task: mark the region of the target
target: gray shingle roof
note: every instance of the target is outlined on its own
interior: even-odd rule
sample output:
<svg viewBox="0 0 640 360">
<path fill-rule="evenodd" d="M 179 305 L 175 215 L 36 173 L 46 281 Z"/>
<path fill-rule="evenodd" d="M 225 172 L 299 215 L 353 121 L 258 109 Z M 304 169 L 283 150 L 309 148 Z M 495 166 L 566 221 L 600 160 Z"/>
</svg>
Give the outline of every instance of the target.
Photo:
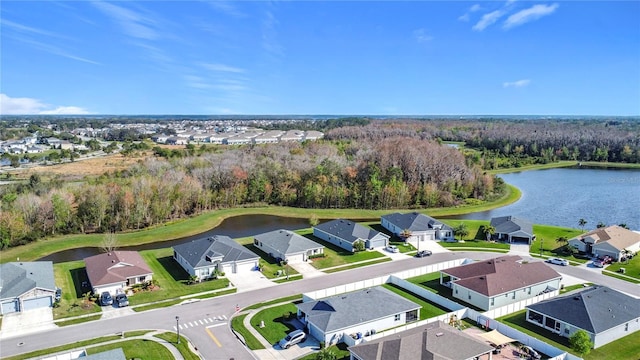
<svg viewBox="0 0 640 360">
<path fill-rule="evenodd" d="M 299 253 L 314 249 L 320 249 L 325 247 L 292 231 L 280 229 L 257 235 L 253 238 L 266 244 L 277 251 L 281 254 L 287 255 Z"/>
<path fill-rule="evenodd" d="M 307 302 L 296 305 L 298 309 L 306 314 L 309 322 L 325 332 L 331 332 L 359 324 L 364 323 L 420 308 L 420 305 L 406 299 L 382 287 L 373 287 L 373 288 L 342 294 L 314 301 Z"/>
<path fill-rule="evenodd" d="M 486 343 L 462 332 L 440 321 L 368 342 L 349 347 L 349 351 L 363 360 L 392 360 L 405 359 L 409 360 L 434 359 L 463 360 L 474 358 L 492 351 L 493 347 Z"/>
<path fill-rule="evenodd" d="M 601 333 L 626 322 L 640 318 L 640 300 L 604 286 L 595 286 L 579 292 L 547 300 L 527 306 L 532 310 L 595 334 Z"/>
<path fill-rule="evenodd" d="M 0 299 L 15 298 L 35 288 L 39 288 L 48 290 L 55 291 L 55 285 L 52 261 L 38 261 L 36 262 L 11 262 L 0 265 Z"/>
<path fill-rule="evenodd" d="M 491 219 L 490 225 L 494 227 L 497 233 L 512 234 L 512 236 L 524 237 L 529 236 L 533 236 L 533 224 L 528 220 L 511 216 L 505 216 L 501 217 L 495 217 Z"/>
<path fill-rule="evenodd" d="M 423 231 L 435 229 L 439 227 L 442 229 L 452 229 L 451 227 L 429 216 L 416 212 L 409 213 L 395 213 L 384 215 L 381 217 L 397 227 L 403 229 L 407 229 L 411 231 Z"/>
<path fill-rule="evenodd" d="M 83 360 L 125 360 L 127 359 L 122 349 L 123 348 L 116 348 L 114 349 L 94 354 L 88 355 L 86 357 L 82 357 Z"/>
<path fill-rule="evenodd" d="M 195 240 L 174 246 L 173 249 L 185 259 L 192 267 L 196 268 L 209 265 L 213 262 L 218 261 L 225 263 L 254 259 L 258 260 L 259 256 L 239 244 L 228 236 L 220 235 L 214 235 L 214 236 Z"/>
<path fill-rule="evenodd" d="M 326 233 L 331 234 L 350 243 L 354 243 L 357 239 L 370 240 L 377 236 L 389 237 L 387 235 L 364 226 L 350 220 L 340 219 L 336 219 L 315 226 L 315 228 Z"/>
</svg>

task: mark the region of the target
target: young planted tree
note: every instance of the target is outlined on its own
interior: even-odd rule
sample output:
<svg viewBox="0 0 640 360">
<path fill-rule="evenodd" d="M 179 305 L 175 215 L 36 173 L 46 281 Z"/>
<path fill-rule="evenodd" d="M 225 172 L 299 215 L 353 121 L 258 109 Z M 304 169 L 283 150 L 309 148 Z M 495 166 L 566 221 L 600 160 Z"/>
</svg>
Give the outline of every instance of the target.
<svg viewBox="0 0 640 360">
<path fill-rule="evenodd" d="M 109 253 L 117 249 L 117 238 L 115 233 L 113 233 L 109 232 L 104 235 L 102 240 L 101 243 L 101 250 L 106 253 Z"/>
<path fill-rule="evenodd" d="M 496 231 L 495 227 L 490 225 L 485 225 L 487 226 L 483 226 L 483 231 L 486 237 L 487 241 L 489 241 L 495 233 Z"/>
<path fill-rule="evenodd" d="M 569 337 L 569 341 L 571 348 L 581 355 L 583 356 L 588 354 L 593 346 L 590 338 L 586 331 L 583 330 L 579 330 Z"/>
<path fill-rule="evenodd" d="M 460 223 L 460 224 L 455 227 L 454 226 L 453 233 L 454 231 L 454 236 L 459 236 L 460 240 L 463 240 L 464 237 L 468 236 L 469 232 L 466 224 L 464 223 Z"/>
<path fill-rule="evenodd" d="M 412 235 L 412 234 L 411 230 L 407 229 L 403 229 L 399 234 L 402 239 L 406 242 Z"/>
</svg>

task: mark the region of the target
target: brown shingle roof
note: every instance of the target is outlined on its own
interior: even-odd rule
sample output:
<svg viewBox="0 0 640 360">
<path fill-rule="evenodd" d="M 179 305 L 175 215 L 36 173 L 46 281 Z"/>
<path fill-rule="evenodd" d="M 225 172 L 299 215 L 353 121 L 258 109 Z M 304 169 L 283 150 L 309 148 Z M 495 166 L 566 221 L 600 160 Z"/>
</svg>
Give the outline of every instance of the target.
<svg viewBox="0 0 640 360">
<path fill-rule="evenodd" d="M 84 259 L 89 280 L 93 287 L 97 286 L 122 282 L 129 278 L 151 274 L 152 272 L 141 256 L 136 251 L 114 251 L 89 257 Z"/>
<path fill-rule="evenodd" d="M 595 244 L 600 244 L 606 242 L 610 244 L 615 248 L 621 250 L 640 242 L 640 234 L 634 232 L 616 225 L 600 228 L 598 228 L 577 237 L 577 240 L 584 241 L 584 239 L 589 237 L 595 240 Z"/>
<path fill-rule="evenodd" d="M 487 296 L 493 296 L 550 280 L 560 277 L 558 273 L 542 262 L 521 263 L 521 256 L 505 256 L 483 261 L 481 261 L 444 270 L 442 272 L 460 279 L 454 282 L 461 286 Z"/>
</svg>

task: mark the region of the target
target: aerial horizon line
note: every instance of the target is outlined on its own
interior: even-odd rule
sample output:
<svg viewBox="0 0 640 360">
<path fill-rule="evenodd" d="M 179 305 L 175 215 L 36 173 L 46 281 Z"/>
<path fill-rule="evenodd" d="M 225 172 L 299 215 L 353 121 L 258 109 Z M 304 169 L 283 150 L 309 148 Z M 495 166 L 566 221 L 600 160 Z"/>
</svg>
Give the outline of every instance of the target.
<svg viewBox="0 0 640 360">
<path fill-rule="evenodd" d="M 525 117 L 548 118 L 604 118 L 608 117 L 619 118 L 640 118 L 640 114 L 632 115 L 603 115 L 581 114 L 577 115 L 569 114 L 397 114 L 393 115 L 383 114 L 315 114 L 311 113 L 305 114 L 270 114 L 266 113 L 262 114 L 195 114 L 179 113 L 153 114 L 149 113 L 131 114 L 112 114 L 106 113 L 104 114 L 0 114 L 0 118 L 15 117 L 48 117 L 52 118 L 69 117 L 105 117 L 109 116 L 118 117 L 217 117 L 219 118 L 230 117 L 312 117 L 332 118 L 359 117 L 394 118 L 408 117 L 413 118 L 436 117 L 457 118 L 510 117 L 516 117 L 520 118 Z"/>
</svg>

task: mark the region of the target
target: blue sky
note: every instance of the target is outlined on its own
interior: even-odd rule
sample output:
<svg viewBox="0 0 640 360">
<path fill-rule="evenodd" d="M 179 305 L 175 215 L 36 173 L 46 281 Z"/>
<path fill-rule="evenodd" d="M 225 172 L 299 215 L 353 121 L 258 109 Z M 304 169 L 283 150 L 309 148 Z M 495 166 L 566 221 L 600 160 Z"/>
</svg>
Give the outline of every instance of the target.
<svg viewBox="0 0 640 360">
<path fill-rule="evenodd" d="M 1 1 L 0 113 L 5 114 L 288 114 L 470 115 L 477 114 L 516 115 L 640 115 L 640 1 L 502 1 L 480 2 L 452 1 L 285 1 L 124 1 L 102 2 L 78 1 Z"/>
</svg>

